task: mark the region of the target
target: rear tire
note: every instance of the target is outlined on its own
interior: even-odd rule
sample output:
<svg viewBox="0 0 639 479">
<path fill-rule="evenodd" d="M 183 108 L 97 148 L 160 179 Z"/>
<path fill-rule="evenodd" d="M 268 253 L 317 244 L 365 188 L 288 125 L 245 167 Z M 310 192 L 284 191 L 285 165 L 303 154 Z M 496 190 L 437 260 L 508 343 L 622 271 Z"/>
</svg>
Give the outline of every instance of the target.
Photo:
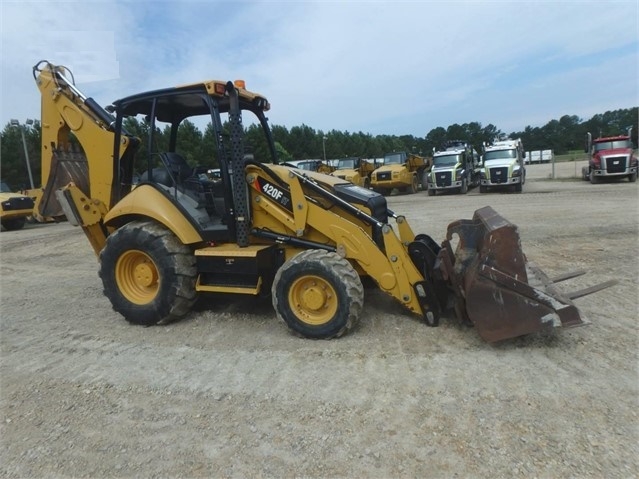
<svg viewBox="0 0 639 479">
<path fill-rule="evenodd" d="M 16 218 L 2 220 L 1 224 L 4 229 L 8 231 L 13 231 L 22 229 L 25 224 L 26 220 L 26 217 Z"/>
<path fill-rule="evenodd" d="M 421 188 L 423 191 L 428 190 L 428 176 L 429 172 L 425 170 L 424 170 L 421 175 Z"/>
<path fill-rule="evenodd" d="M 306 250 L 287 261 L 277 272 L 272 287 L 272 301 L 277 317 L 285 323 L 295 333 L 304 337 L 316 339 L 328 339 L 341 336 L 348 331 L 357 323 L 363 304 L 364 291 L 361 281 L 357 273 L 349 262 L 335 253 L 322 250 Z"/>
<path fill-rule="evenodd" d="M 464 178 L 462 181 L 462 185 L 460 188 L 460 193 L 463 194 L 467 194 L 468 190 L 468 184 L 466 179 Z"/>
<path fill-rule="evenodd" d="M 417 175 L 413 175 L 412 182 L 410 188 L 410 193 L 413 194 L 417 193 L 419 184 L 418 181 Z"/>
<path fill-rule="evenodd" d="M 105 246 L 100 254 L 100 269 L 99 274 L 104 284 L 104 293 L 110 300 L 114 310 L 122 315 L 130 323 L 148 326 L 180 319 L 189 312 L 197 297 L 195 286 L 197 273 L 194 255 L 188 246 L 182 244 L 172 232 L 157 223 L 146 221 L 134 221 L 120 228 L 108 237 Z"/>
</svg>

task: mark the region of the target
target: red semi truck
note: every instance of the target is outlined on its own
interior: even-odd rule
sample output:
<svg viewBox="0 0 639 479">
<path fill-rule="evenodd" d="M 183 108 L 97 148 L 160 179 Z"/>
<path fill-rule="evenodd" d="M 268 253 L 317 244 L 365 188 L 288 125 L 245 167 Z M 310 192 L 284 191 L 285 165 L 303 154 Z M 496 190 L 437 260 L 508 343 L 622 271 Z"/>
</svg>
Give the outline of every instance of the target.
<svg viewBox="0 0 639 479">
<path fill-rule="evenodd" d="M 585 151 L 588 155 L 589 165 L 582 168 L 583 179 L 592 183 L 597 183 L 603 178 L 622 178 L 627 177 L 631 183 L 637 181 L 638 165 L 638 160 L 634 153 L 630 132 L 629 130 L 627 135 L 623 135 L 611 137 L 601 137 L 593 140 L 590 133 L 587 134 Z"/>
</svg>

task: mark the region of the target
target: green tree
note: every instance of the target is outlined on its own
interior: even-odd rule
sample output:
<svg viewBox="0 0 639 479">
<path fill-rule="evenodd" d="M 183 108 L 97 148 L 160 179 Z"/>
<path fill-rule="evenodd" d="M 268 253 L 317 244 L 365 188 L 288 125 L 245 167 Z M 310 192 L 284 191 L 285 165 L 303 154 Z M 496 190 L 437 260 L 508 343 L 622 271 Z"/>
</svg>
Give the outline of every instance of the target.
<svg viewBox="0 0 639 479">
<path fill-rule="evenodd" d="M 27 150 L 27 155 L 33 181 L 35 187 L 40 187 L 41 183 L 41 129 L 40 122 L 36 120 L 31 126 L 22 121 L 18 127 L 7 123 L 2 131 L 0 145 L 0 176 L 9 186 L 15 190 L 30 188 L 30 182 L 22 135 L 23 131 Z"/>
<path fill-rule="evenodd" d="M 190 166 L 213 166 L 213 160 L 210 154 L 203 150 L 203 133 L 190 121 L 186 119 L 180 123 L 178 129 L 176 151 L 180 153 L 187 161 Z"/>
<path fill-rule="evenodd" d="M 436 150 L 443 148 L 447 140 L 447 134 L 446 130 L 442 127 L 436 127 L 429 132 L 426 136 L 426 145 L 429 151 Z"/>
</svg>

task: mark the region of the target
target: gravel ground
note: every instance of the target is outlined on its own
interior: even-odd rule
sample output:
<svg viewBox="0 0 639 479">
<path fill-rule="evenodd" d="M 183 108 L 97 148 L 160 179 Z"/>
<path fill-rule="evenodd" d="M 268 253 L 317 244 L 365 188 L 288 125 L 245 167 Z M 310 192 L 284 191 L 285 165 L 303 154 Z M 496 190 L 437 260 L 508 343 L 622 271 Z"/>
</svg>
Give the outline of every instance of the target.
<svg viewBox="0 0 639 479">
<path fill-rule="evenodd" d="M 0 234 L 1 308 L 1 421 L 0 476 L 30 478 L 71 477 L 325 477 L 630 478 L 639 475 L 637 290 L 639 267 L 637 259 L 639 203 L 637 183 L 620 182 L 595 185 L 575 180 L 547 180 L 551 165 L 531 165 L 523 194 L 477 193 L 428 197 L 425 192 L 389 197 L 390 208 L 408 217 L 414 231 L 427 233 L 440 243 L 451 220 L 471 217 L 474 210 L 489 204 L 518 226 L 527 257 L 551 275 L 575 269 L 588 269 L 590 274 L 569 281 L 564 288 L 572 290 L 617 277 L 619 285 L 575 301 L 591 325 L 488 345 L 472 330 L 447 317 L 439 328 L 429 328 L 376 290 L 367 289 L 360 325 L 346 337 L 325 342 L 296 338 L 277 321 L 269 301 L 226 298 L 204 301 L 184 321 L 166 326 L 146 328 L 129 325 L 109 307 L 97 274 L 97 262 L 82 232 L 68 224 L 28 225 L 24 230 Z M 569 177 L 582 167 L 570 162 L 557 177 Z"/>
</svg>

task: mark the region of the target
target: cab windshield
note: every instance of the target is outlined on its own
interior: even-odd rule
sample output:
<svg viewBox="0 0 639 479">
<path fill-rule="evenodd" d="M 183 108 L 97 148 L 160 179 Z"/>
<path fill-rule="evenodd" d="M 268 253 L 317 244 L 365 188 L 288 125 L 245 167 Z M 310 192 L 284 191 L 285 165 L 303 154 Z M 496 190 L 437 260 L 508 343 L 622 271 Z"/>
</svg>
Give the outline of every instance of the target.
<svg viewBox="0 0 639 479">
<path fill-rule="evenodd" d="M 596 152 L 604 150 L 617 149 L 627 149 L 632 147 L 630 140 L 617 140 L 611 141 L 599 142 L 594 144 L 594 148 Z"/>
<path fill-rule="evenodd" d="M 401 164 L 405 163 L 405 158 L 404 154 L 400 153 L 393 153 L 395 154 L 391 154 L 385 155 L 384 160 L 384 165 L 395 164 Z"/>
<path fill-rule="evenodd" d="M 433 165 L 438 167 L 449 166 L 453 166 L 459 162 L 460 162 L 460 154 L 452 154 L 450 155 L 445 155 L 437 156 L 433 158 Z"/>
<path fill-rule="evenodd" d="M 347 158 L 345 159 L 339 159 L 337 165 L 336 169 L 338 170 L 349 169 L 356 169 L 357 167 L 355 158 Z"/>
<path fill-rule="evenodd" d="M 512 159 L 517 158 L 517 153 L 515 149 L 508 149 L 510 150 L 505 150 L 489 151 L 485 152 L 484 157 L 484 161 L 494 160 L 499 159 Z"/>
<path fill-rule="evenodd" d="M 316 168 L 317 164 L 316 162 L 311 161 L 309 162 L 303 162 L 298 164 L 296 168 L 309 171 L 314 171 L 318 168 Z"/>
</svg>

